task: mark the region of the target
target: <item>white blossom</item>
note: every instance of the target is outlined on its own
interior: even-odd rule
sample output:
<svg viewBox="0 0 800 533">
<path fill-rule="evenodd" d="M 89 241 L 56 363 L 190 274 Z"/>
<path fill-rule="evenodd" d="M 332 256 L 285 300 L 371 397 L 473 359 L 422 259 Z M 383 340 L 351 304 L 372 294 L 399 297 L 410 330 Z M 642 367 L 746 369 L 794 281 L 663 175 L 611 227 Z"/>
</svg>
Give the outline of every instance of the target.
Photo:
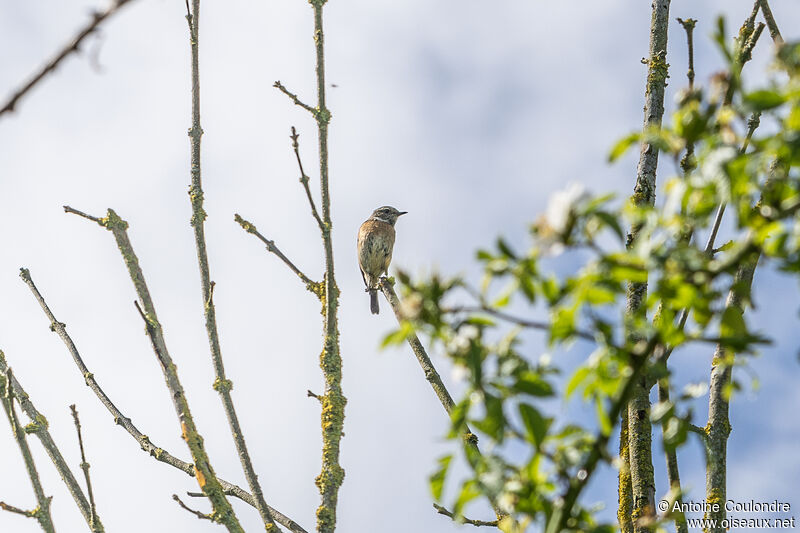
<svg viewBox="0 0 800 533">
<path fill-rule="evenodd" d="M 553 193 L 550 198 L 545 213 L 545 219 L 547 223 L 555 232 L 562 233 L 566 230 L 570 219 L 579 203 L 588 198 L 588 194 L 584 186 L 577 183 L 572 183 L 566 189 Z"/>
<path fill-rule="evenodd" d="M 453 367 L 451 371 L 451 377 L 454 382 L 466 382 L 470 375 L 469 369 L 465 366 L 461 364 L 456 363 Z"/>
<path fill-rule="evenodd" d="M 683 391 L 685 395 L 693 398 L 697 398 L 705 395 L 708 390 L 708 385 L 704 382 L 697 382 L 699 383 L 689 384 L 685 386 Z"/>
</svg>

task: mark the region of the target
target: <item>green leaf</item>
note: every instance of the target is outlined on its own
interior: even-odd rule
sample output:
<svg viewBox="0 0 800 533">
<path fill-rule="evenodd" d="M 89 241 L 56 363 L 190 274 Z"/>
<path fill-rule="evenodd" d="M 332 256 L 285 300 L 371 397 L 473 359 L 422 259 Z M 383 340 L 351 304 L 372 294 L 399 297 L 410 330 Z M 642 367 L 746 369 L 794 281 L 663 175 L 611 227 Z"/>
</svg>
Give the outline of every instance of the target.
<svg viewBox="0 0 800 533">
<path fill-rule="evenodd" d="M 650 417 L 652 422 L 657 423 L 672 415 L 674 411 L 674 405 L 669 401 L 661 401 L 654 404 L 651 408 Z"/>
<path fill-rule="evenodd" d="M 496 322 L 492 319 L 485 316 L 480 316 L 474 315 L 467 318 L 464 322 L 470 324 L 478 326 L 482 326 L 491 327 L 496 325 Z"/>
<path fill-rule="evenodd" d="M 608 435 L 611 433 L 612 425 L 604 404 L 601 398 L 596 398 L 595 401 L 596 412 L 598 420 L 601 430 L 604 435 Z"/>
<path fill-rule="evenodd" d="M 672 451 L 686 441 L 688 433 L 688 427 L 686 421 L 680 418 L 675 417 L 668 419 L 663 435 L 665 450 Z"/>
<path fill-rule="evenodd" d="M 505 240 L 501 237 L 499 237 L 496 244 L 499 251 L 506 257 L 512 259 L 516 259 L 516 255 Z"/>
<path fill-rule="evenodd" d="M 724 311 L 721 320 L 721 337 L 738 337 L 743 336 L 746 332 L 746 326 L 743 317 L 742 311 L 735 306 L 728 306 Z"/>
<path fill-rule="evenodd" d="M 575 332 L 575 308 L 564 308 L 562 307 L 555 310 L 552 320 L 550 331 L 550 342 L 556 342 L 565 339 Z"/>
<path fill-rule="evenodd" d="M 458 497 L 453 507 L 453 512 L 457 517 L 462 516 L 464 507 L 471 501 L 481 495 L 481 492 L 475 480 L 468 480 L 463 484 Z"/>
<path fill-rule="evenodd" d="M 559 299 L 560 293 L 557 280 L 553 277 L 550 278 L 541 281 L 541 290 L 545 297 L 551 305 L 555 303 Z"/>
<path fill-rule="evenodd" d="M 530 275 L 524 274 L 520 274 L 517 279 L 518 279 L 519 286 L 529 303 L 535 303 L 536 297 L 535 285 Z"/>
<path fill-rule="evenodd" d="M 515 391 L 539 397 L 548 397 L 553 395 L 553 389 L 550 383 L 546 382 L 538 373 L 531 371 L 526 371 L 519 376 L 513 387 Z"/>
<path fill-rule="evenodd" d="M 608 161 L 613 163 L 627 151 L 632 146 L 640 140 L 641 136 L 641 132 L 636 132 L 628 135 L 619 140 L 612 148 L 608 156 Z"/>
<path fill-rule="evenodd" d="M 451 421 L 451 429 L 448 438 L 454 438 L 462 434 L 463 428 L 471 406 L 471 404 L 468 395 L 464 400 L 456 404 L 450 413 Z"/>
<path fill-rule="evenodd" d="M 744 101 L 748 106 L 757 111 L 761 111 L 775 108 L 780 106 L 786 101 L 786 97 L 778 92 L 763 89 L 744 94 Z"/>
<path fill-rule="evenodd" d="M 570 397 L 575 391 L 582 382 L 587 378 L 591 371 L 590 367 L 584 366 L 580 366 L 574 373 L 568 382 L 566 386 L 565 393 L 566 397 Z"/>
<path fill-rule="evenodd" d="M 607 212 L 603 211 L 596 211 L 595 216 L 597 217 L 609 227 L 621 240 L 625 240 L 625 233 L 620 222 L 617 217 Z"/>
<path fill-rule="evenodd" d="M 498 442 L 502 442 L 504 435 L 506 425 L 506 421 L 503 412 L 503 405 L 501 400 L 492 394 L 484 393 L 484 403 L 486 414 L 484 418 L 473 422 L 474 426 L 482 432 Z"/>
<path fill-rule="evenodd" d="M 481 249 L 477 251 L 476 256 L 478 260 L 485 261 L 491 260 L 493 257 L 488 251 Z"/>
<path fill-rule="evenodd" d="M 401 323 L 400 328 L 387 334 L 381 342 L 381 348 L 384 348 L 388 346 L 401 344 L 405 342 L 409 335 L 413 334 L 414 329 L 410 322 L 405 321 Z"/>
<path fill-rule="evenodd" d="M 530 404 L 524 403 L 519 404 L 519 412 L 525 426 L 528 439 L 538 449 L 541 445 L 545 437 L 552 420 L 544 417 L 533 407 Z"/>
<path fill-rule="evenodd" d="M 439 467 L 429 478 L 430 488 L 435 501 L 440 501 L 443 490 L 444 484 L 451 460 L 452 460 L 452 454 L 444 455 L 438 459 Z"/>
</svg>

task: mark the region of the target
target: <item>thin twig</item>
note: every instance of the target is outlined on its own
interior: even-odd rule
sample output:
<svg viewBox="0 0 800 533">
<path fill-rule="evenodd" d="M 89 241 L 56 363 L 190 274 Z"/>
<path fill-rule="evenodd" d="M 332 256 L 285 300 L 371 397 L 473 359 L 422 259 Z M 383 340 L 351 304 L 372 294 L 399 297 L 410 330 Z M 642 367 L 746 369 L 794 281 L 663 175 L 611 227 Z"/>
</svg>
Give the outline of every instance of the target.
<svg viewBox="0 0 800 533">
<path fill-rule="evenodd" d="M 323 397 L 315 393 L 310 390 L 307 390 L 307 397 L 313 398 L 321 402 L 323 401 Z"/>
<path fill-rule="evenodd" d="M 72 339 L 66 331 L 64 324 L 58 321 L 33 282 L 28 269 L 22 269 L 21 277 L 29 287 L 50 322 L 52 330 L 56 332 L 66 346 L 85 381 L 87 386 L 91 389 L 113 417 L 115 423 L 123 428 L 140 446 L 143 451 L 158 461 L 182 471 L 191 477 L 195 477 L 195 470 L 192 464 L 181 460 L 175 457 L 166 450 L 153 444 L 147 435 L 142 433 L 133 423 L 131 419 L 124 415 L 109 398 L 97 382 L 93 374 L 86 366 Z M 256 508 L 255 498 L 250 493 L 238 486 L 223 479 L 218 478 L 226 495 L 234 496 Z M 294 533 L 307 533 L 306 530 L 274 508 L 270 508 L 270 514 L 281 524 Z M 32 419 L 37 415 L 26 412 Z M 204 493 L 198 493 L 204 498 Z M 18 395 L 20 389 L 16 389 Z"/>
<path fill-rule="evenodd" d="M 189 25 L 191 56 L 192 102 L 192 123 L 189 132 L 191 148 L 191 184 L 189 188 L 192 210 L 191 225 L 194 233 L 198 263 L 200 273 L 205 322 L 215 376 L 214 388 L 219 394 L 247 483 L 256 501 L 256 507 L 267 530 L 281 530 L 275 524 L 265 500 L 261 486 L 256 475 L 231 395 L 232 381 L 226 377 L 222 356 L 213 297 L 214 282 L 210 280 L 210 270 L 204 228 L 206 213 L 203 206 L 204 198 L 201 174 L 201 140 L 203 132 L 201 125 L 200 110 L 199 43 L 199 22 L 200 0 L 192 0 L 192 8 Z"/>
<path fill-rule="evenodd" d="M 694 87 L 695 74 L 694 67 L 693 31 L 696 25 L 697 21 L 696 19 L 685 19 L 677 18 L 677 20 L 685 30 L 687 36 L 688 58 L 688 65 L 687 76 L 689 83 L 689 88 L 691 91 Z"/>
<path fill-rule="evenodd" d="M 257 237 L 260 241 L 266 245 L 268 251 L 279 257 L 284 264 L 290 268 L 301 280 L 305 285 L 307 289 L 315 294 L 319 297 L 321 294 L 321 284 L 312 280 L 306 275 L 275 245 L 274 241 L 268 239 L 261 234 L 252 223 L 244 219 L 240 215 L 235 214 L 234 220 L 240 224 L 245 231 Z"/>
<path fill-rule="evenodd" d="M 524 319 L 493 308 L 487 305 L 481 305 L 477 306 L 459 306 L 440 309 L 444 313 L 485 313 L 514 324 L 524 328 L 535 329 L 545 331 L 550 331 L 551 325 L 546 322 Z M 592 342 L 596 342 L 596 337 L 588 332 L 580 330 L 574 330 L 573 335 L 584 340 Z"/>
<path fill-rule="evenodd" d="M 50 458 L 61 478 L 64 482 L 87 523 L 90 524 L 91 514 L 89 504 L 80 486 L 49 432 L 47 420 L 42 413 L 38 411 L 15 376 L 11 376 L 9 380 L 11 389 L 22 410 L 32 422 L 25 427 L 38 438 Z M 4 374 L 8 368 L 4 354 L 0 350 L 0 374 Z M 99 524 L 99 519 L 95 525 Z"/>
<path fill-rule="evenodd" d="M 172 499 L 177 502 L 180 507 L 190 513 L 196 516 L 198 519 L 214 521 L 213 515 L 200 512 L 189 507 L 176 495 L 178 494 L 173 494 Z"/>
<path fill-rule="evenodd" d="M 203 440 L 192 417 L 187 399 L 175 366 L 168 352 L 163 333 L 163 329 L 157 317 L 156 311 L 136 255 L 127 234 L 128 223 L 119 217 L 113 210 L 109 209 L 106 217 L 97 220 L 100 225 L 112 233 L 125 262 L 141 304 L 145 320 L 146 331 L 154 351 L 161 364 L 165 379 L 165 383 L 169 391 L 177 417 L 180 423 L 183 437 L 192 455 L 198 484 L 209 499 L 214 510 L 214 517 L 232 533 L 238 533 L 244 531 L 215 474 L 203 444 Z"/>
<path fill-rule="evenodd" d="M 315 116 L 317 115 L 317 110 L 301 101 L 298 96 L 290 91 L 279 81 L 275 81 L 273 86 L 278 89 L 284 94 L 290 98 L 295 104 L 304 109 L 310 113 Z"/>
<path fill-rule="evenodd" d="M 50 505 L 52 498 L 45 495 L 34 460 L 27 442 L 26 433 L 19 421 L 14 404 L 15 399 L 14 388 L 11 384 L 13 376 L 11 368 L 6 367 L 0 377 L 0 399 L 10 424 L 13 435 L 20 449 L 32 487 L 37 500 L 38 507 L 29 514 L 25 512 L 19 513 L 36 518 L 43 530 L 47 533 L 55 533 L 54 527 L 50 511 Z"/>
<path fill-rule="evenodd" d="M 132 0 L 115 0 L 105 11 L 93 11 L 91 21 L 78 32 L 70 42 L 66 45 L 21 87 L 14 91 L 10 98 L 0 109 L 0 116 L 14 111 L 19 100 L 24 96 L 48 75 L 53 72 L 62 61 L 73 53 L 77 53 L 83 40 L 96 31 L 103 22 L 114 14 L 122 7 Z"/>
<path fill-rule="evenodd" d="M 706 431 L 705 428 L 690 423 L 687 427 L 689 431 L 690 431 L 697 434 L 702 437 L 704 441 L 708 436 Z"/>
<path fill-rule="evenodd" d="M 693 91 L 695 78 L 694 63 L 693 31 L 698 21 L 690 18 L 685 20 L 677 17 L 677 20 L 685 30 L 687 38 L 688 58 L 688 65 L 687 76 L 689 84 L 689 92 Z M 694 154 L 694 141 L 687 143 L 685 155 L 680 162 L 681 168 L 685 175 L 695 167 Z"/>
<path fill-rule="evenodd" d="M 459 523 L 468 524 L 478 527 L 482 526 L 493 527 L 498 527 L 499 520 L 487 521 L 465 518 L 467 517 L 456 517 L 455 514 L 439 504 L 433 503 L 433 506 L 439 514 L 446 516 Z"/>
<path fill-rule="evenodd" d="M 0 501 L 0 509 L 9 512 L 22 515 L 31 518 L 35 517 L 35 511 L 31 511 L 22 509 L 8 504 L 4 502 Z"/>
<path fill-rule="evenodd" d="M 318 212 L 311 192 L 309 186 L 309 177 L 305 174 L 299 152 L 299 135 L 293 125 L 291 131 L 292 146 L 296 157 L 300 174 L 299 180 L 303 186 L 312 211 L 312 215 L 316 221 L 321 231 L 325 232 L 325 226 Z"/>
<path fill-rule="evenodd" d="M 93 531 L 96 531 L 95 524 L 97 520 L 96 509 L 89 471 L 90 466 L 86 459 L 78 411 L 75 404 L 71 404 L 70 408 L 77 434 L 81 458 L 81 462 L 80 466 L 84 474 L 90 506 L 91 516 L 91 520 L 90 525 Z"/>
</svg>

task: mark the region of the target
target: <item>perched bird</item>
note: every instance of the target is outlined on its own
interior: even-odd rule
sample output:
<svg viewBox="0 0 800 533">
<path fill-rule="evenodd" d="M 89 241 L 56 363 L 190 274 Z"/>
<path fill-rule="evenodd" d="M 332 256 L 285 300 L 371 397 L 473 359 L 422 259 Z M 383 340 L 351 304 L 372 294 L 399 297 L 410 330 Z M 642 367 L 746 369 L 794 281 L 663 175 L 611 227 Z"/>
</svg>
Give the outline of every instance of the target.
<svg viewBox="0 0 800 533">
<path fill-rule="evenodd" d="M 392 252 L 395 239 L 395 231 L 394 226 L 399 216 L 408 213 L 399 211 L 392 206 L 383 206 L 374 210 L 372 214 L 360 227 L 358 234 L 358 260 L 363 279 L 370 296 L 370 309 L 373 314 L 379 314 L 379 308 L 377 292 L 381 276 L 386 274 L 392 258 Z"/>
</svg>

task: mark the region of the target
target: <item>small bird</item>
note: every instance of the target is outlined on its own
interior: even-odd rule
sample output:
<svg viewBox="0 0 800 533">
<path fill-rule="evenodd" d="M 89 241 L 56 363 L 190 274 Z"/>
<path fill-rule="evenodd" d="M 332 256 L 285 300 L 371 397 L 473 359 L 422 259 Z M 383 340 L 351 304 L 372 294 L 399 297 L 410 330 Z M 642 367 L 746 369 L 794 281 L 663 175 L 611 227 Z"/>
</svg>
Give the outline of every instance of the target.
<svg viewBox="0 0 800 533">
<path fill-rule="evenodd" d="M 390 206 L 383 206 L 374 210 L 370 217 L 361 225 L 358 234 L 358 260 L 363 280 L 370 295 L 370 307 L 372 314 L 379 314 L 379 309 L 377 291 L 381 276 L 386 274 L 392 258 L 392 252 L 396 233 L 394 227 L 398 217 L 407 213 Z"/>
</svg>

